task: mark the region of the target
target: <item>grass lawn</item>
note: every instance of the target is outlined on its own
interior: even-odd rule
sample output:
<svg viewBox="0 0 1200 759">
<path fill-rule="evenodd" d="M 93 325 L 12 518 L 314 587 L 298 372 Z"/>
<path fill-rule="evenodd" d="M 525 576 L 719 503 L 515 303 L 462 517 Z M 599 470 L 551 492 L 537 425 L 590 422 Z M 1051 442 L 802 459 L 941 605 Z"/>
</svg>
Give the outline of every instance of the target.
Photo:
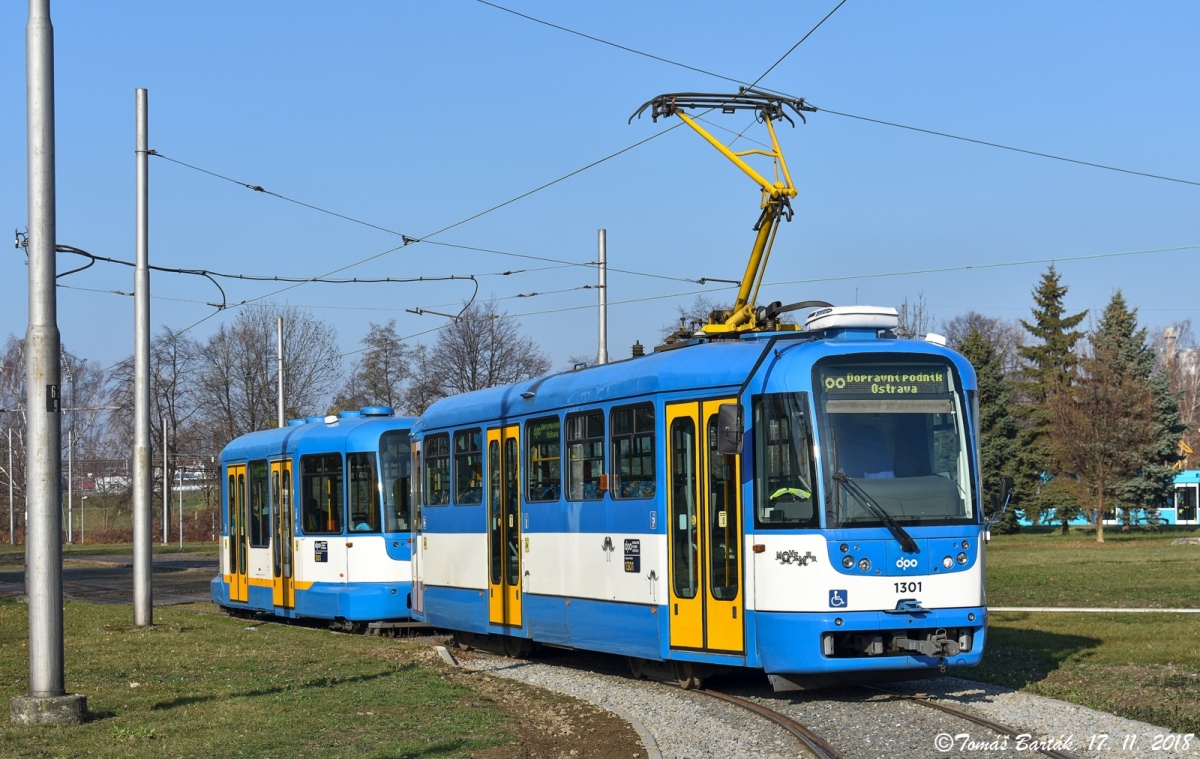
<svg viewBox="0 0 1200 759">
<path fill-rule="evenodd" d="M 1200 614 L 1142 613 L 1049 613 L 991 612 L 984 663 L 968 675 L 975 679 L 1057 698 L 1184 732 L 1200 733 Z M 1200 545 L 1170 545 L 1176 537 L 1200 537 L 1200 531 L 1121 534 L 1108 533 L 1104 544 L 1095 544 L 1093 532 L 1074 529 L 1068 536 L 1042 531 L 995 537 L 987 549 L 988 603 L 993 606 L 1200 608 Z"/>
<path fill-rule="evenodd" d="M 470 674 L 444 665 L 428 645 L 280 624 L 256 624 L 213 613 L 214 607 L 156 609 L 153 629 L 132 628 L 130 607 L 67 603 L 65 609 L 65 678 L 68 691 L 87 695 L 90 720 L 82 725 L 15 726 L 0 720 L 0 756 L 39 759 L 51 757 L 442 757 L 459 756 L 492 757 L 588 754 L 587 745 L 618 746 L 627 758 L 640 755 L 636 736 L 626 723 L 603 710 L 518 684 Z M 0 602 L 0 686 L 9 697 L 28 694 L 27 607 L 15 601 Z"/>
</svg>

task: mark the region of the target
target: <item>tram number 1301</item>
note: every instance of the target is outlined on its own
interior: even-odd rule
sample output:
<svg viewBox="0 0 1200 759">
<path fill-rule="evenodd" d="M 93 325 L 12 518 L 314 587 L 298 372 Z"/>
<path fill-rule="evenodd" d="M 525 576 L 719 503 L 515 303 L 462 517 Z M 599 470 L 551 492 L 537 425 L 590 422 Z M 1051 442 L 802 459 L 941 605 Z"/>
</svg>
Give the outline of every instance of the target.
<svg viewBox="0 0 1200 759">
<path fill-rule="evenodd" d="M 922 584 L 919 580 L 912 582 L 900 582 L 894 583 L 895 591 L 897 593 L 904 593 L 921 592 L 922 588 Z"/>
</svg>

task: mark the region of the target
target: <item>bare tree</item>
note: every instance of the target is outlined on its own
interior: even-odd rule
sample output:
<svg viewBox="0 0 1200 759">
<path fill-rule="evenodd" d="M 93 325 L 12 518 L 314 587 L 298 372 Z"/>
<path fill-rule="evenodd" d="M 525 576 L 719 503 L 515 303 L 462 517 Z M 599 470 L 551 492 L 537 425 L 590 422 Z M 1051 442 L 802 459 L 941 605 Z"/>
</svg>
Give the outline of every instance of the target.
<svg viewBox="0 0 1200 759">
<path fill-rule="evenodd" d="M 0 470 L 4 471 L 3 494 L 7 501 L 9 481 L 13 483 L 13 499 L 16 504 L 23 503 L 26 483 L 26 463 L 25 446 L 27 426 L 24 409 L 25 393 L 25 376 L 24 341 L 10 334 L 6 340 L 0 360 L 0 406 L 4 411 L 0 418 L 3 422 L 3 430 L 6 446 L 10 441 L 13 449 L 11 458 L 13 465 L 11 471 L 8 466 L 8 450 L 0 460 Z M 24 509 L 8 503 L 3 522 L 4 533 L 8 532 L 7 508 L 14 509 L 18 530 Z"/>
<path fill-rule="evenodd" d="M 895 331 L 897 337 L 906 338 L 912 338 L 929 333 L 933 329 L 934 321 L 932 314 L 928 312 L 928 307 L 923 293 L 918 293 L 916 301 L 910 303 L 907 295 L 898 309 L 899 323 Z"/>
<path fill-rule="evenodd" d="M 307 416 L 327 407 L 328 397 L 333 387 L 341 382 L 342 373 L 335 328 L 296 307 L 266 304 L 249 306 L 242 310 L 231 325 L 224 325 L 200 348 L 204 363 L 199 390 L 210 433 L 214 441 L 222 444 L 242 434 L 276 426 L 277 364 L 274 347 L 276 343 L 276 318 L 282 315 L 284 326 L 284 356 L 285 414 L 289 416 Z"/>
<path fill-rule="evenodd" d="M 403 402 L 404 386 L 411 373 L 412 349 L 402 343 L 395 329 L 396 323 L 394 319 L 384 325 L 370 324 L 369 333 L 360 341 L 366 350 L 356 363 L 349 379 L 333 401 L 334 410 L 359 408 L 371 405 L 384 405 L 399 409 Z"/>
<path fill-rule="evenodd" d="M 662 326 L 660 330 L 660 339 L 665 340 L 682 329 L 690 334 L 695 332 L 708 323 L 711 314 L 729 310 L 730 305 L 720 303 L 702 294 L 697 296 L 688 306 L 677 304 L 678 316 L 676 320 Z"/>
<path fill-rule="evenodd" d="M 1018 323 L 1005 321 L 999 318 L 986 316 L 972 310 L 942 323 L 941 327 L 950 347 L 961 351 L 961 347 L 972 330 L 977 330 L 994 352 L 1001 365 L 1005 377 L 1009 379 L 1016 378 L 1021 360 L 1017 349 L 1023 344 L 1024 331 Z"/>
<path fill-rule="evenodd" d="M 551 362 L 531 338 L 522 335 L 519 324 L 500 311 L 494 300 L 471 305 L 451 324 L 441 331 L 433 347 L 419 346 L 414 355 L 415 377 L 410 386 L 406 404 L 409 410 L 419 414 L 437 399 L 460 393 L 507 384 L 538 376 L 550 370 Z"/>
<path fill-rule="evenodd" d="M 156 462 L 162 460 L 161 442 L 166 428 L 167 450 L 166 477 L 171 478 L 177 466 L 184 463 L 180 454 L 188 454 L 190 459 L 215 455 L 224 442 L 211 439 L 203 423 L 204 401 L 200 390 L 205 367 L 199 343 L 184 333 L 164 327 L 151 341 L 149 374 L 150 382 L 150 435 L 152 456 Z M 122 457 L 130 455 L 129 441 L 134 439 L 135 370 L 133 358 L 129 357 L 116 366 L 111 373 L 112 400 L 117 412 L 111 426 L 112 439 L 104 456 L 111 459 L 116 452 Z M 156 476 L 153 487 L 160 488 L 160 482 Z"/>
<path fill-rule="evenodd" d="M 70 353 L 63 345 L 60 349 L 60 372 L 63 383 L 61 454 L 66 459 L 69 445 L 74 458 L 96 455 L 103 445 L 105 408 L 107 396 L 103 370 L 94 363 Z M 0 470 L 3 474 L 3 492 L 6 499 L 10 479 L 13 484 L 14 502 L 24 498 L 26 479 L 27 455 L 26 449 L 27 435 L 25 404 L 26 371 L 23 339 L 9 335 L 0 354 L 0 406 L 3 410 L 0 434 L 6 447 L 11 433 L 13 468 L 9 471 L 7 450 L 0 458 Z M 3 525 L 7 533 L 7 519 Z"/>
</svg>

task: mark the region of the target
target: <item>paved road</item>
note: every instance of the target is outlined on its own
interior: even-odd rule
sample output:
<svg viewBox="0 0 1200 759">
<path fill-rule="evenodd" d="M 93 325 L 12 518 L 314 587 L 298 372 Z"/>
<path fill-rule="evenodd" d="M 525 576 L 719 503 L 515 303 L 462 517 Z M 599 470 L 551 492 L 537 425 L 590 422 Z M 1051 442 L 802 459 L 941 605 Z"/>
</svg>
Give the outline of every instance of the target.
<svg viewBox="0 0 1200 759">
<path fill-rule="evenodd" d="M 64 598 L 101 604 L 131 604 L 133 600 L 133 557 L 128 555 L 65 558 L 63 572 Z M 209 582 L 218 573 L 218 559 L 214 556 L 202 556 L 191 554 L 155 554 L 153 563 L 151 591 L 154 606 L 210 601 Z M 11 598 L 24 595 L 24 570 L 0 571 L 0 598 Z"/>
</svg>

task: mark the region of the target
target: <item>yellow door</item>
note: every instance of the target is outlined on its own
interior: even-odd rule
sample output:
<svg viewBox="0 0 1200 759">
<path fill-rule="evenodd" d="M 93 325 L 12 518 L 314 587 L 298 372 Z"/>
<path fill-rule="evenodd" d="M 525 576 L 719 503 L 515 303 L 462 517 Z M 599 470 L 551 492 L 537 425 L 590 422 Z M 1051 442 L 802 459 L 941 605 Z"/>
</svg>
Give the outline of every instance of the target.
<svg viewBox="0 0 1200 759">
<path fill-rule="evenodd" d="M 520 521 L 519 426 L 514 425 L 488 431 L 487 475 L 488 479 L 489 619 L 491 623 L 518 627 L 522 625 L 521 602 L 521 526 Z"/>
<path fill-rule="evenodd" d="M 230 601 L 248 601 L 247 561 L 248 561 L 246 497 L 246 465 L 231 465 L 227 469 L 227 510 L 229 522 L 227 554 L 230 577 Z"/>
<path fill-rule="evenodd" d="M 742 566 L 741 488 L 739 480 L 740 456 L 717 453 L 717 417 L 719 406 L 732 400 L 667 404 L 669 486 L 668 491 L 670 647 L 738 653 L 744 653 Z"/>
<path fill-rule="evenodd" d="M 288 460 L 271 461 L 271 509 L 274 528 L 272 540 L 273 586 L 273 602 L 276 607 L 294 608 L 294 561 L 293 550 L 294 518 L 290 464 Z"/>
</svg>

